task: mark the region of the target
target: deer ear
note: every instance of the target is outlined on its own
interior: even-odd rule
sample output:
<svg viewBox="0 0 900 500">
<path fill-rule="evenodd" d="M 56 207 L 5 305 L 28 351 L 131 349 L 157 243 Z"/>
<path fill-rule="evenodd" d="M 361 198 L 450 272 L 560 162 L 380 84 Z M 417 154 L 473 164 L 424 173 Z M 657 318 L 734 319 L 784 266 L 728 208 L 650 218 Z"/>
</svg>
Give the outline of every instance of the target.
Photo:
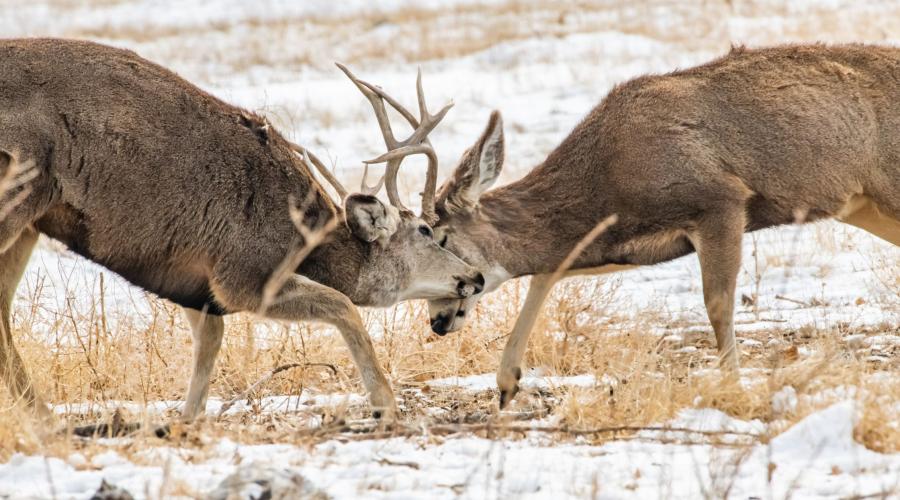
<svg viewBox="0 0 900 500">
<path fill-rule="evenodd" d="M 356 237 L 367 242 L 379 242 L 384 245 L 396 231 L 400 220 L 399 212 L 395 207 L 386 205 L 374 196 L 357 193 L 347 196 L 344 202 L 345 221 L 352 234 Z"/>
<path fill-rule="evenodd" d="M 440 190 L 437 203 L 449 212 L 469 211 L 475 207 L 481 194 L 491 187 L 501 173 L 504 157 L 504 142 L 502 116 L 496 110 L 491 113 L 487 126 L 478 141 L 464 153 L 452 177 L 446 181 Z"/>
</svg>

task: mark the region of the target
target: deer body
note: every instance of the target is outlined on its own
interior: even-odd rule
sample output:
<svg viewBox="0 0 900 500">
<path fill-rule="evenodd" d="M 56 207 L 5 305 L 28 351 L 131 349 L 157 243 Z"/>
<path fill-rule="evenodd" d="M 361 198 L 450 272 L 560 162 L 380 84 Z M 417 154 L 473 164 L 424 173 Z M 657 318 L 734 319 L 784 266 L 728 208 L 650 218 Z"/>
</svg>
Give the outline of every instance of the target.
<svg viewBox="0 0 900 500">
<path fill-rule="evenodd" d="M 900 49 L 859 45 L 835 46 L 812 45 L 753 50 L 736 49 L 723 58 L 698 67 L 663 75 L 641 77 L 616 87 L 539 166 L 520 181 L 486 192 L 502 165 L 502 133 L 499 115 L 494 114 L 485 132 L 438 194 L 436 238 L 487 275 L 486 291 L 501 284 L 490 277 L 536 275 L 526 300 L 526 309 L 538 309 L 555 280 L 549 278 L 581 239 L 606 218 L 615 214 L 617 221 L 581 252 L 567 274 L 612 271 L 659 263 L 697 251 L 701 266 L 705 302 L 724 363 L 733 369 L 738 363 L 732 319 L 743 232 L 784 224 L 835 217 L 900 246 Z M 502 406 L 515 394 L 524 350 L 537 310 L 525 310 L 517 321 L 498 374 Z M 475 297 L 458 301 L 432 301 L 432 327 L 440 334 L 458 328 Z M 484 155 L 490 148 L 501 153 Z"/>
<path fill-rule="evenodd" d="M 87 42 L 36 39 L 0 41 L 0 166 L 4 170 L 28 163 L 34 165 L 35 177 L 11 193 L 23 195 L 0 224 L 3 320 L 0 342 L 0 367 L 15 396 L 34 402 L 35 396 L 12 342 L 8 318 L 11 298 L 37 231 L 65 243 L 70 249 L 126 278 L 130 282 L 184 307 L 195 334 L 195 365 L 184 415 L 192 417 L 203 409 L 213 360 L 221 342 L 223 314 L 249 310 L 282 320 L 318 320 L 336 325 L 347 341 L 375 408 L 393 410 L 393 398 L 354 304 L 386 306 L 406 297 L 408 289 L 427 290 L 419 296 L 460 296 L 473 291 L 476 271 L 417 232 L 421 220 L 383 205 L 374 196 L 349 195 L 342 213 L 313 177 L 308 165 L 295 154 L 296 148 L 259 117 L 218 100 L 165 69 L 130 52 Z M 284 283 L 277 301 L 263 305 L 264 287 L 289 254 L 308 243 L 291 220 L 292 203 L 301 206 L 304 225 L 314 228 L 342 220 Z"/>
</svg>

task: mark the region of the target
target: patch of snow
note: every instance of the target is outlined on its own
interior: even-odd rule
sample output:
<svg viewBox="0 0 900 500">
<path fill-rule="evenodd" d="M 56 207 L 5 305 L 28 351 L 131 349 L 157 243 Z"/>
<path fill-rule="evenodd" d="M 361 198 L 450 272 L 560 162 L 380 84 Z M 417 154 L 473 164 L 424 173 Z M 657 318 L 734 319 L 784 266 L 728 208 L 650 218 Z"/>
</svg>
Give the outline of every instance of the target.
<svg viewBox="0 0 900 500">
<path fill-rule="evenodd" d="M 579 387 L 590 388 L 598 385 L 597 379 L 592 375 L 578 375 L 576 376 L 524 376 L 519 381 L 519 389 L 548 390 L 563 387 Z M 496 375 L 492 373 L 458 377 L 451 377 L 435 379 L 426 382 L 429 386 L 437 388 L 446 388 L 457 387 L 470 392 L 481 392 L 497 390 Z M 601 383 L 608 385 L 616 383 L 614 379 L 604 376 Z"/>
<path fill-rule="evenodd" d="M 773 412 L 777 415 L 781 415 L 793 413 L 796 409 L 798 404 L 798 397 L 795 389 L 791 386 L 785 386 L 771 396 L 771 401 Z"/>
<path fill-rule="evenodd" d="M 565 444 L 545 446 L 532 439 L 496 441 L 472 437 L 431 440 L 427 436 L 360 441 L 328 441 L 311 448 L 282 445 L 244 445 L 225 440 L 201 454 L 161 446 L 154 455 L 141 455 L 143 466 L 111 458 L 101 470 L 85 469 L 59 459 L 17 454 L 0 467 L 0 497 L 47 498 L 54 492 L 58 498 L 88 498 L 103 479 L 142 498 L 160 493 L 165 476 L 169 484 L 187 484 L 200 496 L 212 495 L 229 478 L 238 478 L 246 491 L 262 491 L 261 483 L 291 485 L 299 478 L 302 488 L 340 499 L 364 496 L 451 499 L 460 495 L 487 498 L 579 498 L 598 493 L 605 497 L 692 498 L 728 493 L 734 497 L 835 497 L 875 495 L 882 492 L 895 492 L 900 474 L 900 456 L 870 452 L 852 439 L 857 410 L 852 401 L 842 401 L 810 415 L 766 444 L 733 438 L 727 448 L 699 432 L 731 432 L 764 435 L 767 427 L 759 421 L 740 421 L 712 409 L 686 410 L 664 426 L 691 429 L 696 432 L 640 432 L 636 439 L 610 442 L 600 446 Z"/>
</svg>

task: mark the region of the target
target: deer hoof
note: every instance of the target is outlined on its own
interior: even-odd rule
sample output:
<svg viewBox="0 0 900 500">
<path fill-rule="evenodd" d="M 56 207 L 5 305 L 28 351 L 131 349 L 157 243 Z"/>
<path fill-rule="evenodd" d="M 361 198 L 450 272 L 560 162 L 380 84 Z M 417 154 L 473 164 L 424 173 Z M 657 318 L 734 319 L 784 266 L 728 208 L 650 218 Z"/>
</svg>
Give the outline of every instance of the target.
<svg viewBox="0 0 900 500">
<path fill-rule="evenodd" d="M 504 409 L 519 391 L 518 382 L 521 377 L 521 370 L 518 366 L 511 369 L 501 369 L 497 376 L 497 380 L 500 393 L 500 400 L 499 405 L 500 409 Z"/>
<path fill-rule="evenodd" d="M 383 392 L 380 396 L 370 398 L 370 406 L 372 410 L 372 417 L 383 422 L 389 422 L 395 420 L 399 414 L 393 394 L 391 391 L 388 390 Z"/>
<path fill-rule="evenodd" d="M 398 409 L 395 407 L 382 407 L 380 408 L 373 408 L 372 413 L 372 417 L 377 420 L 379 420 L 381 424 L 390 424 L 396 421 L 398 417 L 399 413 Z"/>
<path fill-rule="evenodd" d="M 506 390 L 500 389 L 500 396 L 499 407 L 501 410 L 505 408 L 514 397 L 517 393 L 519 389 L 517 384 L 510 389 Z"/>
</svg>

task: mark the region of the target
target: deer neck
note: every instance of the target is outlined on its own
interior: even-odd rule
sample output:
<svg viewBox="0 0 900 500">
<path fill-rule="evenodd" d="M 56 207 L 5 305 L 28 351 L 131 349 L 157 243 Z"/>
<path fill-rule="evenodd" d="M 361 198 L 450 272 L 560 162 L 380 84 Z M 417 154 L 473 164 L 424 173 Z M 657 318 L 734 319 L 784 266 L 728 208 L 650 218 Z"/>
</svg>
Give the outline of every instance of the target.
<svg viewBox="0 0 900 500">
<path fill-rule="evenodd" d="M 552 175 L 560 171 L 544 163 L 521 180 L 486 193 L 481 197 L 477 217 L 481 218 L 480 223 L 488 228 L 483 232 L 490 240 L 485 242 L 487 253 L 513 277 L 554 272 L 579 243 L 598 223 L 610 215 L 602 204 L 594 197 L 589 198 L 574 195 L 570 183 L 554 180 Z M 605 238 L 601 236 L 576 258 L 571 268 L 575 269 L 599 266 L 607 263 L 604 258 Z"/>
<path fill-rule="evenodd" d="M 352 235 L 345 224 L 339 223 L 322 244 L 315 248 L 299 267 L 297 272 L 312 280 L 336 290 L 348 296 L 354 304 L 362 305 L 367 303 L 367 297 L 360 296 L 360 291 L 358 286 L 360 270 L 365 258 L 366 249 L 364 244 Z"/>
</svg>

